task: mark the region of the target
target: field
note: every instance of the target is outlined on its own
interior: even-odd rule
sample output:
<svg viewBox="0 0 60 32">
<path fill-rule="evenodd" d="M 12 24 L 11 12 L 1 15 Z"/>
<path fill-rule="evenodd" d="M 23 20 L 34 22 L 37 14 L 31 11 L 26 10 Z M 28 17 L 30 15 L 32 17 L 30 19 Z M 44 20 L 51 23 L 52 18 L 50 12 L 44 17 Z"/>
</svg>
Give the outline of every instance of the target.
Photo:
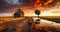
<svg viewBox="0 0 60 32">
<path fill-rule="evenodd" d="M 31 17 L 28 17 L 26 18 L 26 17 L 14 18 L 14 17 L 0 17 L 0 32 L 4 32 L 5 31 L 5 32 L 11 32 L 11 31 L 14 32 L 15 31 L 15 32 L 22 32 L 23 31 L 23 32 L 30 31 L 32 32 L 33 31 L 34 32 L 34 31 L 40 31 L 40 32 L 47 31 L 47 32 L 52 32 L 53 30 L 57 32 L 60 32 L 60 25 L 46 24 L 45 23 L 40 23 L 40 24 L 32 24 L 32 26 L 29 26 L 29 22 L 33 23 L 34 20 L 33 21 Z M 47 17 L 47 18 L 46 17 L 43 17 L 43 18 L 46 18 L 46 19 L 55 19 L 55 18 L 58 18 L 59 19 L 59 17 Z M 32 29 L 34 27 L 35 30 Z M 34 27 L 34 25 L 36 26 Z M 42 17 L 39 17 L 42 18 Z M 37 28 L 35 29 L 35 28 Z M 30 19 L 30 20 L 29 20 Z M 30 29 L 30 30 L 29 30 Z M 36 30 L 37 29 L 37 30 Z"/>
</svg>

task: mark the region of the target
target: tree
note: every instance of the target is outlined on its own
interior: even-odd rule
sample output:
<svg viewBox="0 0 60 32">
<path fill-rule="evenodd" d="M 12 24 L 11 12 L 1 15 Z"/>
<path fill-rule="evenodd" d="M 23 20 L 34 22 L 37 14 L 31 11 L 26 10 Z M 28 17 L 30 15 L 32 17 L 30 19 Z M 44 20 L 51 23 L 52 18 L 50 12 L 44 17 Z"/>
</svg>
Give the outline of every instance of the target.
<svg viewBox="0 0 60 32">
<path fill-rule="evenodd" d="M 38 15 L 38 19 L 36 20 L 40 21 L 39 16 L 41 12 L 39 10 L 35 10 L 35 14 Z"/>
<path fill-rule="evenodd" d="M 20 15 L 25 13 L 20 9 L 16 9 L 18 10 L 14 13 L 14 17 L 20 17 L 22 16 Z"/>
</svg>

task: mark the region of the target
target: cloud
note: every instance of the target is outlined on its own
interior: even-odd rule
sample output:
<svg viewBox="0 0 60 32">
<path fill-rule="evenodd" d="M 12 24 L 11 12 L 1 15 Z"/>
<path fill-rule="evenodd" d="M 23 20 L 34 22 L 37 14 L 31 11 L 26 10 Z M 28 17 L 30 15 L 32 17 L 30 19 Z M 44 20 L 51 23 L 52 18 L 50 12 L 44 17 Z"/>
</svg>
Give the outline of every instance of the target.
<svg viewBox="0 0 60 32">
<path fill-rule="evenodd" d="M 11 1 L 7 0 L 0 0 L 0 11 L 1 13 L 7 11 L 5 12 L 11 11 L 8 9 L 17 8 L 26 7 L 24 6 L 28 7 L 26 6 L 31 7 L 30 9 L 34 8 L 34 3 L 38 0 L 9 0 Z M 55 6 L 57 2 L 60 2 L 60 0 L 53 0 L 53 2 L 51 4 L 50 2 L 48 6 L 51 5 L 51 6 Z M 20 2 L 21 4 L 19 4 Z M 44 1 L 45 0 L 43 0 L 43 1 Z M 22 2 L 23 3 L 21 3 L 21 2 Z"/>
<path fill-rule="evenodd" d="M 50 5 L 55 6 L 59 1 L 60 3 L 60 0 L 53 0 L 53 2 L 48 5 Z"/>
</svg>

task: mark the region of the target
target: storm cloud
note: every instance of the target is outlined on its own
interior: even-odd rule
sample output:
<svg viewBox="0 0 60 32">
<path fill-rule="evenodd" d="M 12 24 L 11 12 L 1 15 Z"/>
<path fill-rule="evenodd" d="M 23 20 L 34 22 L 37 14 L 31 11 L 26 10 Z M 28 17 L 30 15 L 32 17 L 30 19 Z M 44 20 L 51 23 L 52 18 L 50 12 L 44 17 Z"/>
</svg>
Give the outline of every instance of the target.
<svg viewBox="0 0 60 32">
<path fill-rule="evenodd" d="M 0 0 L 0 13 L 4 13 L 5 11 L 8 12 L 10 10 L 8 9 L 15 8 L 19 8 L 27 6 L 32 6 L 34 9 L 34 5 L 37 0 Z M 51 4 L 50 2 L 48 6 L 51 5 L 51 6 L 55 6 L 57 2 L 60 2 L 60 0 L 53 0 L 53 2 Z M 39 1 L 45 2 L 48 0 L 41 0 Z"/>
<path fill-rule="evenodd" d="M 53 2 L 48 5 L 50 5 L 55 6 L 59 1 L 60 3 L 60 0 L 53 0 Z"/>
</svg>

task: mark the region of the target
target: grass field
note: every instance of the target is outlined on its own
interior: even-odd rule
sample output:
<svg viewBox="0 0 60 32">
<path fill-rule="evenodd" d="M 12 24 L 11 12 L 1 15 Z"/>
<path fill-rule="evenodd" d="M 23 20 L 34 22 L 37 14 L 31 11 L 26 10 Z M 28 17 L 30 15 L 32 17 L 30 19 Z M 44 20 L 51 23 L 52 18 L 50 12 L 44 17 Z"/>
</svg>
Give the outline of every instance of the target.
<svg viewBox="0 0 60 32">
<path fill-rule="evenodd" d="M 6 26 L 8 24 L 13 22 L 16 22 L 17 20 L 23 20 L 23 19 L 26 19 L 25 17 L 15 18 L 14 17 L 0 17 L 0 30 L 4 30 L 4 26 Z M 60 26 L 59 25 L 51 25 L 49 24 L 49 25 L 46 25 L 46 24 L 37 24 L 36 27 L 40 29 L 40 28 L 43 29 L 43 28 L 40 27 L 45 27 L 46 26 L 48 28 L 48 26 L 50 27 L 55 27 L 57 30 L 60 30 L 58 28 L 60 28 Z M 45 17 L 42 16 L 41 18 L 43 17 L 43 18 L 52 19 L 54 18 L 55 19 L 56 18 L 60 19 L 59 17 L 53 17 L 53 16 L 49 16 L 48 18 L 46 15 Z M 45 30 L 46 28 L 44 28 Z M 35 17 L 35 16 L 34 16 Z M 60 31 L 59 31 L 60 32 Z"/>
</svg>

